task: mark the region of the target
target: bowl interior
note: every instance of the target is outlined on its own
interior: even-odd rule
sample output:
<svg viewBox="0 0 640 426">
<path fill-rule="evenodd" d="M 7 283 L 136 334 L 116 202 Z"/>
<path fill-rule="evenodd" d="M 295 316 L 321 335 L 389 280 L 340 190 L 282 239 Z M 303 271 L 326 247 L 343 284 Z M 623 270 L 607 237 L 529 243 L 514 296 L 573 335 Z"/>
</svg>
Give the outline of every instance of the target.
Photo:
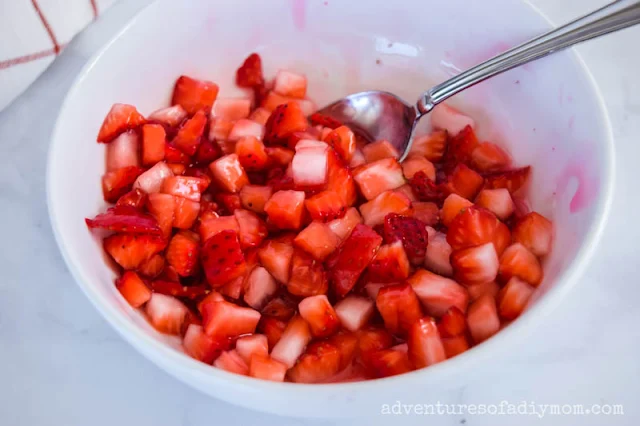
<svg viewBox="0 0 640 426">
<path fill-rule="evenodd" d="M 369 89 L 385 89 L 413 102 L 422 91 L 456 73 L 548 28 L 548 23 L 524 3 L 500 0 L 490 9 L 483 2 L 420 0 L 404 0 L 401 5 L 384 0 L 369 0 L 365 9 L 355 2 L 287 0 L 229 2 L 204 0 L 185 2 L 159 0 L 147 8 L 89 63 L 77 80 L 60 113 L 51 148 L 48 175 L 48 192 L 51 218 L 58 242 L 72 273 L 91 300 L 126 339 L 166 370 L 208 393 L 236 403 L 283 414 L 326 414 L 329 405 L 334 413 L 359 411 L 372 391 L 379 396 L 384 385 L 376 383 L 317 387 L 270 384 L 231 375 L 192 361 L 180 353 L 179 340 L 156 333 L 139 313 L 128 306 L 113 286 L 114 272 L 108 267 L 99 240 L 88 231 L 83 221 L 105 208 L 99 180 L 105 169 L 105 147 L 94 141 L 103 118 L 114 102 L 132 103 L 145 114 L 168 104 L 174 80 L 181 74 L 212 80 L 221 85 L 221 97 L 242 94 L 233 84 L 234 70 L 251 51 L 260 52 L 268 76 L 281 67 L 305 73 L 309 80 L 309 96 L 321 105 L 353 92 Z M 554 220 L 556 230 L 555 249 L 546 261 L 546 275 L 533 304 L 550 306 L 571 284 L 601 230 L 610 193 L 612 148 L 607 120 L 588 74 L 573 53 L 564 52 L 512 71 L 485 82 L 454 98 L 450 103 L 477 119 L 480 138 L 500 143 L 510 151 L 518 164 L 534 166 L 529 198 L 533 208 Z M 393 379 L 388 383 L 434 381 L 437 375 L 449 377 L 514 339 L 513 328 L 535 323 L 531 310 L 498 336 L 458 358 L 429 369 Z M 261 393 L 257 401 L 246 394 L 276 387 L 289 395 Z M 308 393 L 314 393 L 318 399 L 310 402 Z"/>
</svg>

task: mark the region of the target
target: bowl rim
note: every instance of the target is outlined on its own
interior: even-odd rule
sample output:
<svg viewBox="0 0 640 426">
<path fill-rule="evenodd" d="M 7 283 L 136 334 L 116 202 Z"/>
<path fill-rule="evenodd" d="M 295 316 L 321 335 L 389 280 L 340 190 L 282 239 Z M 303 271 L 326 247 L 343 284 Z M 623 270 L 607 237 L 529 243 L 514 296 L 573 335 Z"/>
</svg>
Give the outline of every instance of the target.
<svg viewBox="0 0 640 426">
<path fill-rule="evenodd" d="M 453 358 L 429 367 L 401 375 L 371 380 L 343 383 L 309 384 L 267 381 L 228 372 L 198 361 L 160 341 L 144 331 L 114 306 L 104 302 L 96 290 L 90 284 L 92 278 L 81 272 L 67 248 L 68 242 L 59 227 L 53 185 L 53 177 L 57 168 L 55 160 L 62 144 L 60 136 L 63 114 L 79 90 L 79 86 L 107 50 L 145 13 L 160 2 L 155 0 L 136 12 L 133 17 L 89 58 L 73 81 L 60 107 L 52 133 L 47 157 L 46 182 L 46 199 L 50 221 L 56 243 L 71 274 L 79 287 L 102 316 L 129 344 L 157 365 L 174 364 L 182 371 L 189 371 L 193 374 L 222 381 L 229 385 L 254 391 L 273 391 L 299 394 L 303 392 L 305 397 L 314 398 L 342 393 L 353 393 L 389 385 L 432 384 L 463 373 L 489 358 L 495 359 L 495 354 L 506 354 L 505 348 L 514 346 L 539 324 L 533 319 L 542 312 L 551 312 L 577 283 L 584 273 L 597 248 L 608 222 L 614 194 L 615 166 L 615 149 L 612 125 L 604 99 L 593 75 L 576 49 L 567 49 L 566 54 L 584 76 L 597 105 L 600 123 L 606 136 L 603 141 L 605 159 L 603 163 L 606 168 L 601 182 L 602 190 L 598 198 L 593 221 L 585 237 L 584 243 L 568 266 L 557 277 L 553 286 L 515 321 L 488 340 Z M 527 5 L 552 28 L 554 23 L 535 6 L 525 1 Z M 191 379 L 163 368 L 176 378 L 192 386 Z M 148 350 L 156 353 L 151 355 Z M 496 351 L 499 346 L 504 347 Z"/>
</svg>

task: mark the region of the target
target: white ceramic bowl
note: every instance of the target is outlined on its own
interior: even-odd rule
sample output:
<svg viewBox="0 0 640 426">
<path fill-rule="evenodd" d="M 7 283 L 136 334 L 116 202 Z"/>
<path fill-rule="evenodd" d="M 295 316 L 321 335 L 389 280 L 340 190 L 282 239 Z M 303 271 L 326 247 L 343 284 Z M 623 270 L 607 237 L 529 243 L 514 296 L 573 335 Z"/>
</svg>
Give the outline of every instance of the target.
<svg viewBox="0 0 640 426">
<path fill-rule="evenodd" d="M 574 53 L 564 52 L 510 72 L 479 85 L 451 102 L 477 119 L 480 137 L 504 144 L 519 164 L 533 164 L 531 199 L 534 208 L 553 219 L 556 227 L 555 249 L 545 264 L 546 277 L 527 313 L 492 339 L 453 359 L 419 371 L 382 380 L 346 384 L 310 385 L 266 382 L 231 374 L 200 363 L 182 353 L 178 340 L 154 332 L 140 313 L 130 308 L 114 288 L 114 272 L 106 265 L 100 242 L 87 229 L 83 219 L 105 209 L 99 180 L 104 171 L 105 147 L 94 142 L 103 117 L 114 102 L 134 103 L 144 114 L 168 103 L 173 83 L 180 73 L 219 82 L 222 96 L 234 95 L 233 72 L 250 51 L 262 53 L 267 75 L 273 75 L 278 67 L 304 72 L 309 78 L 310 96 L 321 104 L 362 89 L 385 89 L 412 101 L 425 89 L 454 73 L 550 27 L 547 21 L 526 4 L 510 0 L 486 2 L 421 0 L 368 0 L 365 7 L 358 1 L 326 0 L 184 1 L 160 0 L 150 5 L 88 63 L 76 80 L 60 112 L 50 150 L 48 169 L 48 202 L 54 232 L 69 269 L 90 300 L 123 337 L 148 358 L 175 377 L 212 396 L 247 407 L 285 415 L 332 416 L 379 412 L 380 404 L 422 395 L 423 402 L 444 387 L 464 385 L 471 375 L 490 373 L 502 357 L 517 350 L 518 337 L 525 336 L 575 286 L 602 232 L 612 193 L 613 144 L 609 124 L 600 98 L 587 70 Z"/>
</svg>

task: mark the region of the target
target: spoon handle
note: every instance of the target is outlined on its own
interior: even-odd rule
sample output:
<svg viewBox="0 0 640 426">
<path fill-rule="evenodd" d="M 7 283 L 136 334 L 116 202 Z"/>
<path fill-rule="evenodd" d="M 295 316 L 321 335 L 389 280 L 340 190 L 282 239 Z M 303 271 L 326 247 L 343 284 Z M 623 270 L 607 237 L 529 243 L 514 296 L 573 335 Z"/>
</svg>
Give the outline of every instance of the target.
<svg viewBox="0 0 640 426">
<path fill-rule="evenodd" d="M 575 20 L 563 26 L 550 31 L 475 66 L 440 84 L 435 86 L 423 94 L 416 105 L 419 116 L 425 114 L 438 104 L 461 91 L 480 82 L 503 72 L 545 56 L 578 43 L 610 33 L 640 23 L 640 0 L 617 0 L 589 14 Z"/>
</svg>

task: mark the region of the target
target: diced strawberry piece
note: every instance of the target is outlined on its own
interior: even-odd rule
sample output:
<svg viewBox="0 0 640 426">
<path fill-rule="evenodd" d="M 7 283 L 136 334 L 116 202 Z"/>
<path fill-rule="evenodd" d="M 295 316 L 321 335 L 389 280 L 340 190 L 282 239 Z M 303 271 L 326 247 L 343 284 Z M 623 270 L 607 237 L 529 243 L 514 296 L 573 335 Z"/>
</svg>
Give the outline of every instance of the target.
<svg viewBox="0 0 640 426">
<path fill-rule="evenodd" d="M 311 147 L 297 150 L 292 161 L 292 166 L 293 178 L 295 185 L 307 188 L 321 187 L 327 182 L 327 145 L 323 147 Z"/>
<path fill-rule="evenodd" d="M 497 307 L 500 317 L 510 320 L 517 318 L 524 310 L 530 298 L 534 291 L 534 288 L 522 280 L 517 277 L 512 277 L 500 291 L 497 297 Z"/>
<path fill-rule="evenodd" d="M 471 155 L 479 143 L 472 126 L 466 126 L 457 133 L 449 132 L 451 134 L 456 135 L 450 138 L 444 160 L 446 165 L 450 168 L 458 163 L 462 163 L 466 164 L 470 162 Z"/>
<path fill-rule="evenodd" d="M 207 123 L 207 118 L 203 110 L 199 110 L 193 117 L 186 121 L 184 123 L 172 141 L 173 145 L 188 155 L 193 156 L 196 152 L 200 143 L 204 130 L 205 126 Z"/>
<path fill-rule="evenodd" d="M 430 134 L 414 138 L 409 153 L 410 156 L 417 155 L 425 157 L 428 160 L 432 162 L 441 162 L 447 147 L 448 137 L 447 132 L 443 130 L 438 130 Z"/>
<path fill-rule="evenodd" d="M 190 229 L 193 225 L 198 216 L 200 209 L 200 203 L 180 197 L 175 197 L 174 221 L 173 226 L 179 229 Z"/>
<path fill-rule="evenodd" d="M 218 341 L 213 339 L 204 333 L 202 325 L 190 324 L 187 329 L 182 342 L 185 352 L 190 356 L 205 363 L 210 364 L 219 356 L 222 351 L 226 349 L 228 345 L 228 341 L 222 340 Z"/>
<path fill-rule="evenodd" d="M 117 288 L 128 303 L 134 308 L 138 308 L 146 303 L 151 297 L 152 292 L 134 271 L 126 271 L 123 275 L 116 280 L 116 286 Z"/>
<path fill-rule="evenodd" d="M 293 159 L 294 151 L 290 149 L 276 146 L 277 147 L 266 147 L 265 151 L 269 157 L 270 166 L 281 167 L 286 167 L 290 164 Z"/>
<path fill-rule="evenodd" d="M 147 200 L 147 194 L 142 190 L 137 188 L 130 191 L 125 194 L 119 198 L 116 204 L 116 207 L 129 207 L 133 208 L 137 210 L 142 210 Z"/>
<path fill-rule="evenodd" d="M 468 286 L 467 288 L 469 295 L 471 301 L 474 301 L 486 294 L 496 297 L 500 289 L 499 285 L 494 281 L 473 285 Z"/>
<path fill-rule="evenodd" d="M 151 282 L 151 287 L 154 293 L 157 293 L 175 297 L 184 298 L 192 300 L 200 298 L 207 295 L 210 291 L 209 286 L 201 285 L 183 286 L 180 282 L 157 279 Z"/>
<path fill-rule="evenodd" d="M 402 163 L 402 167 L 404 176 L 408 180 L 412 179 L 416 173 L 422 171 L 426 176 L 426 177 L 432 181 L 435 181 L 436 177 L 436 171 L 434 165 L 428 160 L 424 156 L 419 156 L 411 155 Z"/>
<path fill-rule="evenodd" d="M 397 192 L 402 194 L 406 196 L 412 203 L 412 204 L 417 201 L 418 201 L 414 194 L 412 189 L 410 185 L 409 184 L 405 184 L 394 190 L 394 192 Z"/>
<path fill-rule="evenodd" d="M 351 233 L 355 226 L 362 223 L 362 218 L 358 211 L 355 207 L 350 207 L 352 208 L 347 209 L 343 217 L 338 219 L 335 219 L 327 223 L 330 230 L 334 233 L 342 240 L 346 239 Z"/>
<path fill-rule="evenodd" d="M 475 343 L 480 343 L 492 336 L 500 330 L 500 322 L 497 311 L 495 300 L 492 296 L 485 294 L 472 303 L 469 307 L 467 314 L 467 322 L 470 333 Z"/>
<path fill-rule="evenodd" d="M 327 337 L 335 333 L 340 328 L 340 321 L 335 311 L 327 299 L 326 295 L 322 294 L 323 295 L 308 296 L 299 303 L 299 309 L 300 315 L 309 325 L 311 332 L 314 337 Z"/>
<path fill-rule="evenodd" d="M 352 206 L 355 204 L 357 197 L 357 191 L 355 182 L 350 170 L 348 168 L 338 164 L 337 154 L 333 151 L 329 151 L 329 163 L 328 176 L 326 190 L 336 192 L 341 198 L 346 206 Z"/>
<path fill-rule="evenodd" d="M 430 272 L 425 270 L 419 269 L 407 281 L 412 287 L 428 314 L 437 317 L 441 317 L 453 306 L 466 313 L 469 297 L 467 291 L 463 286 L 452 280 Z"/>
<path fill-rule="evenodd" d="M 350 235 L 342 245 L 327 261 L 330 279 L 338 296 L 343 297 L 353 288 L 360 276 L 375 256 L 382 242 L 382 238 L 371 228 L 365 225 L 357 224 Z"/>
<path fill-rule="evenodd" d="M 239 195 L 234 193 L 226 193 L 220 192 L 215 195 L 215 199 L 217 203 L 224 207 L 223 211 L 232 215 L 237 209 L 241 209 L 242 207 Z"/>
<path fill-rule="evenodd" d="M 278 290 L 278 286 L 275 280 L 264 267 L 258 266 L 251 271 L 244 285 L 244 301 L 250 306 L 255 309 L 261 309 L 267 302 Z"/>
<path fill-rule="evenodd" d="M 262 309 L 261 313 L 268 316 L 287 321 L 296 313 L 297 309 L 297 302 L 287 297 L 279 297 L 273 299 Z"/>
<path fill-rule="evenodd" d="M 397 159 L 400 156 L 397 150 L 388 140 L 380 140 L 368 144 L 362 147 L 362 152 L 364 156 L 367 163 L 389 158 Z"/>
<path fill-rule="evenodd" d="M 300 356 L 303 353 L 306 346 L 312 338 L 308 323 L 301 316 L 294 316 L 289 322 L 281 337 L 272 349 L 271 354 L 272 358 L 281 362 L 289 368 L 293 367 Z"/>
<path fill-rule="evenodd" d="M 464 164 L 461 163 L 456 166 L 448 177 L 447 183 L 444 186 L 448 192 L 457 194 L 467 199 L 472 200 L 481 188 L 484 182 L 483 177 L 473 170 L 468 167 Z"/>
<path fill-rule="evenodd" d="M 212 141 L 227 141 L 230 133 L 233 127 L 235 122 L 221 118 L 213 118 L 210 120 L 209 133 L 209 139 Z M 224 154 L 228 154 L 230 152 L 223 152 Z M 222 148 L 219 144 L 219 149 Z"/>
<path fill-rule="evenodd" d="M 423 264 L 428 242 L 428 236 L 425 224 L 417 219 L 403 216 L 393 213 L 389 213 L 384 220 L 384 236 L 386 244 L 395 241 L 401 241 L 408 258 L 411 263 L 415 265 Z"/>
<path fill-rule="evenodd" d="M 240 231 L 239 225 L 235 216 L 223 216 L 221 217 L 213 217 L 205 220 L 201 220 L 198 230 L 202 241 L 204 242 L 216 235 L 227 230 L 239 233 Z"/>
<path fill-rule="evenodd" d="M 438 329 L 441 337 L 454 337 L 463 334 L 466 330 L 466 319 L 464 313 L 454 306 L 453 306 L 441 317 L 438 325 Z"/>
<path fill-rule="evenodd" d="M 375 300 L 380 289 L 389 285 L 391 284 L 389 283 L 367 283 L 364 287 L 367 294 L 371 299 Z"/>
<path fill-rule="evenodd" d="M 176 205 L 176 200 L 172 195 L 168 194 L 152 193 L 148 197 L 147 207 L 149 211 L 156 219 L 165 236 L 169 236 L 173 225 Z"/>
<path fill-rule="evenodd" d="M 133 207 L 127 206 L 119 206 L 109 209 L 104 213 L 99 214 L 93 219 L 84 219 L 89 228 L 101 228 L 116 232 L 139 233 L 144 233 L 160 235 L 162 232 L 157 222 L 153 217 L 143 213 Z"/>
<path fill-rule="evenodd" d="M 172 105 L 179 105 L 183 107 L 186 112 L 190 115 L 196 114 L 199 110 L 204 109 L 207 114 L 211 111 L 212 106 L 217 98 L 219 88 L 215 83 L 208 81 L 198 80 L 185 76 L 180 76 L 176 82 L 172 97 Z"/>
<path fill-rule="evenodd" d="M 238 300 L 241 298 L 244 286 L 245 276 L 243 275 L 231 280 L 220 287 L 216 288 L 222 295 L 226 296 L 231 299 Z"/>
<path fill-rule="evenodd" d="M 312 124 L 318 126 L 322 126 L 331 130 L 335 129 L 344 125 L 341 122 L 329 116 L 318 113 L 313 113 L 309 118 Z"/>
<path fill-rule="evenodd" d="M 423 317 L 414 322 L 410 328 L 407 341 L 409 358 L 416 368 L 424 368 L 445 360 L 446 356 L 444 348 L 435 321 L 430 317 Z"/>
<path fill-rule="evenodd" d="M 269 240 L 258 251 L 258 256 L 262 265 L 266 268 L 273 277 L 280 282 L 285 284 L 289 281 L 291 260 L 293 255 L 294 250 L 292 244 L 288 242 L 275 240 Z"/>
<path fill-rule="evenodd" d="M 409 199 L 403 194 L 393 191 L 388 191 L 379 195 L 374 199 L 360 206 L 360 212 L 364 220 L 364 225 L 373 226 L 383 223 L 385 218 L 388 214 L 395 213 L 399 215 L 405 215 L 410 213 L 411 203 Z"/>
<path fill-rule="evenodd" d="M 429 236 L 429 241 L 424 262 L 425 267 L 429 270 L 440 275 L 449 277 L 453 275 L 453 269 L 450 262 L 450 257 L 452 250 L 446 239 L 446 235 L 440 232 L 437 232 Z"/>
<path fill-rule="evenodd" d="M 365 297 L 350 295 L 336 304 L 334 308 L 337 316 L 339 319 L 343 327 L 350 331 L 357 331 L 366 325 L 374 314 L 374 309 L 375 303 L 370 299 Z"/>
<path fill-rule="evenodd" d="M 499 219 L 504 220 L 511 216 L 514 212 L 515 206 L 508 190 L 504 188 L 498 189 L 485 189 L 480 192 L 475 201 L 477 205 L 486 209 L 494 213 Z"/>
<path fill-rule="evenodd" d="M 238 354 L 245 362 L 249 363 L 253 355 L 264 356 L 268 356 L 268 341 L 266 336 L 261 334 L 254 334 L 241 337 L 236 341 L 235 349 Z"/>
<path fill-rule="evenodd" d="M 271 223 L 281 229 L 290 229 L 294 230 L 299 229 L 302 223 L 302 218 L 304 211 L 304 207 L 305 193 L 301 191 L 284 190 L 275 192 L 265 205 L 265 211 Z"/>
<path fill-rule="evenodd" d="M 442 223 L 446 226 L 450 226 L 455 217 L 464 210 L 464 209 L 473 205 L 473 203 L 467 199 L 462 197 L 455 193 L 451 193 L 445 200 L 442 208 L 441 215 Z"/>
<path fill-rule="evenodd" d="M 409 276 L 410 264 L 401 241 L 396 241 L 390 244 L 382 245 L 377 252 L 375 257 L 368 267 L 367 276 L 372 280 L 383 283 L 390 283 L 402 281 Z"/>
<path fill-rule="evenodd" d="M 355 170 L 356 168 L 365 164 L 366 164 L 366 159 L 365 161 L 364 155 L 360 149 L 356 147 L 356 149 L 348 166 Z"/>
<path fill-rule="evenodd" d="M 532 253 L 523 245 L 519 243 L 514 243 L 506 249 L 500 258 L 499 275 L 503 282 L 507 282 L 514 276 L 521 279 L 535 287 L 539 285 L 543 277 L 543 273 L 542 268 L 536 256 Z"/>
<path fill-rule="evenodd" d="M 225 299 L 219 292 L 212 290 L 209 294 L 199 301 L 197 305 L 198 312 L 202 314 L 204 310 L 204 306 L 211 303 L 219 301 L 225 301 Z"/>
<path fill-rule="evenodd" d="M 114 234 L 104 239 L 104 248 L 116 262 L 125 270 L 136 269 L 146 262 L 157 253 L 166 248 L 166 242 L 162 236 L 146 234 L 135 235 L 131 234 Z"/>
<path fill-rule="evenodd" d="M 217 159 L 221 156 L 221 150 L 215 142 L 211 141 L 206 138 L 202 138 L 195 155 L 195 159 L 196 163 L 201 164 L 208 164 Z"/>
<path fill-rule="evenodd" d="M 240 163 L 238 156 L 235 153 L 233 154 L 226 155 L 216 160 L 209 166 L 212 174 L 217 183 L 228 192 L 235 193 L 239 192 L 243 186 L 249 183 L 248 178 L 244 169 Z"/>
<path fill-rule="evenodd" d="M 236 232 L 231 230 L 224 230 L 206 240 L 202 248 L 201 253 L 202 266 L 205 272 L 208 283 L 214 288 L 219 287 L 232 280 L 244 274 L 246 270 L 246 264 Z"/>
<path fill-rule="evenodd" d="M 157 254 L 152 257 L 146 262 L 140 265 L 138 272 L 143 275 L 149 278 L 154 278 L 158 276 L 163 270 L 165 266 L 165 259 L 161 254 Z"/>
<path fill-rule="evenodd" d="M 264 334 L 267 338 L 270 349 L 274 347 L 280 339 L 287 325 L 287 321 L 273 317 L 265 316 L 263 315 L 260 321 L 258 326 L 258 330 Z"/>
<path fill-rule="evenodd" d="M 167 165 L 174 175 L 177 176 L 183 175 L 186 169 L 186 165 L 185 164 L 177 163 L 167 163 Z"/>
<path fill-rule="evenodd" d="M 451 254 L 451 263 L 454 270 L 454 276 L 457 281 L 466 285 L 479 284 L 495 280 L 498 272 L 499 264 L 499 260 L 494 247 L 492 243 L 486 243 L 484 245 L 458 250 Z"/>
<path fill-rule="evenodd" d="M 329 144 L 338 154 L 343 159 L 346 164 L 350 163 L 356 150 L 355 134 L 347 127 L 339 125 L 335 130 L 330 131 L 322 140 Z"/>
<path fill-rule="evenodd" d="M 258 123 L 264 126 L 266 126 L 267 121 L 271 114 L 271 111 L 261 107 L 258 107 L 250 114 L 249 119 Z"/>
<path fill-rule="evenodd" d="M 316 383 L 325 381 L 336 374 L 340 370 L 341 356 L 339 349 L 330 343 L 325 341 L 315 342 L 309 345 L 296 364 L 288 373 L 288 377 L 294 382 L 301 383 Z"/>
<path fill-rule="evenodd" d="M 354 178 L 363 196 L 368 200 L 372 200 L 384 192 L 390 190 L 395 189 L 401 186 L 405 183 L 402 168 L 395 158 L 385 158 L 362 166 L 354 171 Z"/>
<path fill-rule="evenodd" d="M 274 91 L 282 95 L 301 99 L 305 97 L 307 86 L 307 80 L 305 76 L 284 70 L 279 70 L 276 76 L 274 86 Z"/>
<path fill-rule="evenodd" d="M 157 293 L 153 293 L 146 305 L 145 310 L 148 317 L 152 325 L 160 332 L 173 335 L 179 335 L 183 324 L 186 318 L 189 313 L 189 309 L 180 301 L 174 297 Z"/>
<path fill-rule="evenodd" d="M 304 297 L 318 295 L 327 293 L 328 287 L 327 275 L 321 262 L 316 260 L 302 251 L 295 249 L 290 262 L 291 266 L 290 277 L 287 283 L 287 289 L 291 294 Z"/>
<path fill-rule="evenodd" d="M 122 133 L 130 129 L 134 129 L 146 122 L 145 118 L 137 110 L 134 106 L 123 104 L 114 104 L 111 108 L 104 120 L 100 129 L 97 139 L 98 142 L 107 143 L 112 141 Z"/>
<path fill-rule="evenodd" d="M 420 306 L 420 302 L 414 291 L 410 285 L 406 284 L 395 284 L 384 287 L 380 289 L 376 298 L 376 305 L 385 323 L 385 328 L 393 334 L 404 335 L 408 332 L 410 326 L 422 316 L 422 312 Z"/>
<path fill-rule="evenodd" d="M 228 137 L 229 141 L 238 141 L 243 138 L 251 137 L 262 140 L 264 133 L 264 126 L 251 120 L 247 119 L 241 119 L 236 121 L 230 131 Z"/>
<path fill-rule="evenodd" d="M 272 188 L 267 186 L 251 185 L 244 185 L 239 194 L 242 206 L 247 209 L 260 214 L 264 213 L 264 207 L 272 195 Z"/>
<path fill-rule="evenodd" d="M 322 221 L 329 221 L 343 217 L 347 209 L 345 204 L 341 197 L 335 191 L 323 191 L 305 200 L 305 205 L 312 219 Z"/>
<path fill-rule="evenodd" d="M 166 133 L 164 127 L 158 124 L 145 124 L 142 128 L 142 163 L 145 165 L 152 165 L 163 160 L 165 155 Z"/>
<path fill-rule="evenodd" d="M 442 342 L 445 352 L 447 359 L 451 358 L 464 352 L 470 348 L 470 346 L 466 336 L 464 335 L 461 335 L 453 337 L 442 338 Z"/>
<path fill-rule="evenodd" d="M 211 114 L 212 117 L 221 118 L 232 121 L 243 119 L 249 116 L 251 109 L 251 99 L 247 98 L 226 98 L 222 99 L 217 99 L 214 104 Z"/>
<path fill-rule="evenodd" d="M 180 279 L 179 275 L 177 273 L 173 267 L 169 265 L 167 265 L 163 270 L 159 276 L 157 278 L 158 280 L 162 280 L 166 281 L 175 282 L 179 283 Z"/>
<path fill-rule="evenodd" d="M 167 193 L 177 197 L 182 197 L 199 203 L 202 192 L 207 189 L 208 181 L 202 178 L 190 176 L 170 176 L 164 179 L 161 190 L 163 193 Z"/>
<path fill-rule="evenodd" d="M 413 211 L 413 215 L 412 217 L 430 226 L 436 225 L 440 219 L 440 210 L 436 204 L 432 202 L 412 202 Z"/>
<path fill-rule="evenodd" d="M 527 166 L 522 168 L 486 173 L 484 174 L 485 182 L 485 189 L 493 189 L 504 188 L 508 189 L 511 194 L 515 193 L 524 186 L 527 181 L 531 167 Z"/>
<path fill-rule="evenodd" d="M 510 241 L 510 233 L 506 225 L 499 221 L 495 215 L 489 211 L 475 206 L 472 206 L 465 209 L 451 221 L 447 235 L 447 240 L 454 250 L 481 245 L 492 241 L 499 256 L 500 256 Z"/>
<path fill-rule="evenodd" d="M 474 149 L 471 155 L 471 165 L 477 170 L 481 172 L 486 172 L 500 170 L 509 166 L 511 162 L 509 155 L 504 150 L 494 143 L 488 142 L 482 142 Z"/>
<path fill-rule="evenodd" d="M 148 119 L 151 121 L 155 121 L 170 127 L 176 127 L 185 120 L 188 114 L 180 105 L 176 105 L 169 107 L 160 109 L 153 112 L 149 115 Z"/>
<path fill-rule="evenodd" d="M 277 106 L 273 111 L 265 127 L 265 133 L 264 140 L 266 145 L 286 145 L 288 136 L 295 132 L 305 130 L 310 126 L 300 106 L 297 102 L 288 102 Z"/>
<path fill-rule="evenodd" d="M 196 272 L 198 264 L 199 248 L 199 243 L 193 236 L 186 232 L 182 232 L 175 235 L 171 240 L 167 248 L 166 259 L 169 265 L 173 266 L 178 274 L 179 275 L 184 277 L 193 275 Z"/>
<path fill-rule="evenodd" d="M 265 380 L 280 382 L 284 381 L 287 370 L 287 365 L 272 358 L 267 356 L 256 355 L 251 358 L 249 369 L 249 376 Z"/>
<path fill-rule="evenodd" d="M 236 84 L 240 87 L 252 88 L 252 87 L 265 84 L 262 69 L 262 62 L 260 57 L 257 53 L 253 53 L 247 57 L 241 66 L 236 72 Z"/>
<path fill-rule="evenodd" d="M 239 355 L 235 349 L 233 350 L 223 351 L 217 358 L 213 363 L 214 366 L 223 370 L 237 374 L 244 375 L 249 375 L 249 368 L 246 362 Z"/>
<path fill-rule="evenodd" d="M 475 128 L 475 124 L 474 120 L 458 111 L 458 110 L 446 104 L 440 104 L 430 112 L 431 123 L 434 128 L 446 130 L 450 135 L 457 135 L 467 127 L 472 129 Z"/>
<path fill-rule="evenodd" d="M 109 172 L 104 175 L 102 179 L 102 186 L 104 199 L 108 202 L 114 203 L 122 196 L 131 190 L 133 185 L 136 180 L 144 171 L 144 169 L 137 167 L 128 167 Z"/>
<path fill-rule="evenodd" d="M 234 210 L 234 212 L 239 228 L 240 243 L 243 248 L 254 247 L 259 245 L 267 235 L 267 229 L 263 220 L 253 213 L 247 210 L 241 209 Z"/>
<path fill-rule="evenodd" d="M 263 144 L 260 140 L 253 136 L 247 136 L 238 140 L 235 147 L 235 152 L 238 157 L 240 163 L 245 170 L 250 171 L 259 171 L 264 169 L 268 162 L 269 158 L 266 152 Z"/>
<path fill-rule="evenodd" d="M 358 337 L 356 333 L 348 332 L 344 330 L 340 330 L 325 341 L 337 348 L 340 354 L 340 363 L 339 370 L 342 370 L 353 364 L 354 355 L 356 354 L 356 350 L 358 346 Z"/>
<path fill-rule="evenodd" d="M 167 163 L 171 163 L 182 164 L 187 165 L 191 163 L 191 157 L 176 147 L 172 142 L 170 144 L 169 142 L 165 144 L 164 156 Z"/>
<path fill-rule="evenodd" d="M 367 361 L 367 368 L 373 376 L 379 378 L 392 376 L 406 373 L 413 370 L 413 366 L 406 353 L 390 349 L 385 349 L 371 353 Z"/>
<path fill-rule="evenodd" d="M 122 133 L 107 145 L 106 154 L 107 171 L 112 171 L 128 167 L 140 167 L 139 152 L 139 141 L 138 134 L 133 131 L 128 131 L 123 133 Z"/>
<path fill-rule="evenodd" d="M 295 245 L 313 256 L 317 260 L 322 261 L 336 249 L 340 243 L 340 238 L 332 232 L 326 224 L 314 221 L 298 234 L 294 241 Z"/>
<path fill-rule="evenodd" d="M 203 326 L 206 334 L 217 339 L 224 338 L 233 337 L 254 332 L 261 316 L 259 312 L 253 309 L 239 306 L 229 302 L 223 301 L 213 301 L 202 306 Z"/>
<path fill-rule="evenodd" d="M 416 199 L 425 202 L 441 202 L 445 196 L 445 189 L 441 185 L 437 185 L 433 180 L 429 178 L 424 170 L 419 170 L 410 178 L 409 184 Z"/>
<path fill-rule="evenodd" d="M 160 192 L 164 181 L 168 177 L 174 176 L 171 170 L 165 162 L 157 162 L 154 166 L 138 176 L 134 184 L 134 188 L 139 188 L 148 194 Z"/>
<path fill-rule="evenodd" d="M 368 327 L 358 331 L 358 342 L 357 351 L 361 362 L 366 365 L 370 356 L 375 352 L 393 347 L 394 338 L 388 331 L 383 328 Z"/>
<path fill-rule="evenodd" d="M 513 240 L 522 244 L 530 251 L 537 256 L 541 257 L 550 253 L 552 245 L 553 235 L 553 226 L 551 222 L 543 216 L 535 212 L 532 212 L 527 214 L 518 221 L 513 229 Z"/>
</svg>

